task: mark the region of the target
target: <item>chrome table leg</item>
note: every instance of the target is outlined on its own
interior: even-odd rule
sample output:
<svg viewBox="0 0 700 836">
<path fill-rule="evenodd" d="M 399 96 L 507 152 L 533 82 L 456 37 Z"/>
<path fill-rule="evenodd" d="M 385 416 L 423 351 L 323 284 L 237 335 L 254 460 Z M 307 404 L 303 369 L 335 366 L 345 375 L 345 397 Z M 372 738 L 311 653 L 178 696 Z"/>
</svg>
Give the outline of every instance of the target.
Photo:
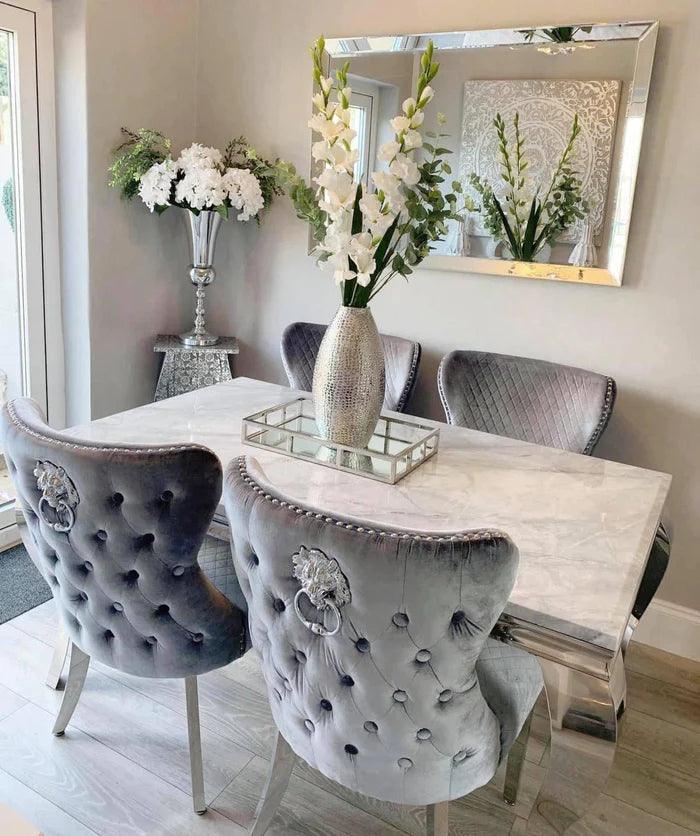
<svg viewBox="0 0 700 836">
<path fill-rule="evenodd" d="M 59 631 L 54 648 L 53 654 L 46 680 L 46 685 L 55 690 L 57 690 L 70 645 L 70 639 L 62 627 L 59 627 Z"/>
<path fill-rule="evenodd" d="M 622 653 L 618 652 L 609 664 L 609 677 L 603 678 L 542 657 L 538 658 L 543 672 L 551 723 L 551 748 L 548 772 L 528 820 L 527 833 L 548 836 L 563 834 L 592 808 L 607 781 L 615 753 L 618 736 L 618 721 L 625 690 L 625 678 Z"/>
</svg>

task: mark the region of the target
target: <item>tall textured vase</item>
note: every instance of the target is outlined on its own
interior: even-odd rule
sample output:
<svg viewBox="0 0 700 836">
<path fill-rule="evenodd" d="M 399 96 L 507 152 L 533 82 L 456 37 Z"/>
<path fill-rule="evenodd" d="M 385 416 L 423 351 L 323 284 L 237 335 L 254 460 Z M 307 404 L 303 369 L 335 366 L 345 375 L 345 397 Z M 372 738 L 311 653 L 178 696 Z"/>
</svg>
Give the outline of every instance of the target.
<svg viewBox="0 0 700 836">
<path fill-rule="evenodd" d="M 313 380 L 313 396 L 317 426 L 322 436 L 332 441 L 354 447 L 364 448 L 370 439 L 378 421 L 384 398 L 385 380 L 384 354 L 379 334 L 370 309 L 341 306 L 326 331 L 317 356 Z"/>
<path fill-rule="evenodd" d="M 196 215 L 189 210 L 184 209 L 191 236 L 191 252 L 192 262 L 190 266 L 189 276 L 196 289 L 196 304 L 193 328 L 187 333 L 180 335 L 180 339 L 184 344 L 194 346 L 207 346 L 216 344 L 219 338 L 208 333 L 206 329 L 205 298 L 205 289 L 214 279 L 216 275 L 213 265 L 216 241 L 222 218 L 218 213 L 212 210 L 202 210 Z"/>
</svg>

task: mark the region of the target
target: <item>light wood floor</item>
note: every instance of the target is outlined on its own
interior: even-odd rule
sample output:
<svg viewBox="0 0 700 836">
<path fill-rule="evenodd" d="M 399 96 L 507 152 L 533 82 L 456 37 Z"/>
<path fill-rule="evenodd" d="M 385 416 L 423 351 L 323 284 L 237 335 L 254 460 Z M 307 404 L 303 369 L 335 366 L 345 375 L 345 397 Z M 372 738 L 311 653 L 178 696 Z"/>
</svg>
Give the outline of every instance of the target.
<svg viewBox="0 0 700 836">
<path fill-rule="evenodd" d="M 0 802 L 16 809 L 50 836 L 83 836 L 87 834 L 228 834 L 241 836 L 250 822 L 265 776 L 273 728 L 255 655 L 199 679 L 208 813 L 200 819 L 191 810 L 183 685 L 180 681 L 135 679 L 95 663 L 91 668 L 79 706 L 63 739 L 51 737 L 50 728 L 61 695 L 44 686 L 56 626 L 52 601 L 0 627 Z M 628 703 L 617 757 L 606 791 L 588 817 L 574 830 L 576 836 L 683 836 L 700 833 L 700 665 L 634 644 L 628 657 Z M 424 809 L 388 805 L 349 792 L 301 764 L 296 769 L 280 813 L 269 833 L 311 836 L 382 836 L 423 833 Z M 547 723 L 542 710 L 535 719 L 518 805 L 511 809 L 501 801 L 502 772 L 486 787 L 450 806 L 450 836 L 501 836 L 524 833 L 524 823 L 544 775 L 547 758 Z"/>
</svg>

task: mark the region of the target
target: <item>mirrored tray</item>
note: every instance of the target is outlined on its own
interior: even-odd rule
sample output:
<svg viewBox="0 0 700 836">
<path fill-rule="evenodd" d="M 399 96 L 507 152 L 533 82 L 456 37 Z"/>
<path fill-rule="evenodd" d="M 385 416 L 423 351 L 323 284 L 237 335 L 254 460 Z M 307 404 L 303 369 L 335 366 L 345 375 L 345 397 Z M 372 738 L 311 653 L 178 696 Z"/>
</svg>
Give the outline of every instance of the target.
<svg viewBox="0 0 700 836">
<path fill-rule="evenodd" d="M 400 419 L 382 415 L 366 448 L 362 449 L 336 443 L 322 438 L 315 422 L 313 400 L 301 397 L 283 404 L 270 407 L 244 418 L 242 424 L 242 440 L 244 444 L 307 460 L 329 467 L 393 485 L 434 455 L 438 451 L 439 429 L 408 419 Z"/>
</svg>

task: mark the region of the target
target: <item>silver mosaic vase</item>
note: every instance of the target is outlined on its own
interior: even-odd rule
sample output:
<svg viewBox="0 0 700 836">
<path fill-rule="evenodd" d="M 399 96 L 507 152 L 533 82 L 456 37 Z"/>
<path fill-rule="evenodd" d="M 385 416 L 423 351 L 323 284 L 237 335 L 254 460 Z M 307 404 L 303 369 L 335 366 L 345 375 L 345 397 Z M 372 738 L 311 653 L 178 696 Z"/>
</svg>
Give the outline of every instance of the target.
<svg viewBox="0 0 700 836">
<path fill-rule="evenodd" d="M 205 289 L 214 279 L 216 275 L 213 265 L 216 241 L 222 218 L 215 210 L 202 210 L 196 215 L 188 209 L 184 209 L 190 234 L 192 262 L 189 273 L 190 279 L 196 290 L 196 303 L 193 327 L 190 331 L 180 336 L 181 343 L 192 346 L 208 346 L 216 344 L 220 338 L 206 331 Z"/>
<path fill-rule="evenodd" d="M 385 381 L 385 369 L 383 349 L 378 331 L 370 309 L 341 306 L 326 331 L 317 356 L 312 387 L 317 427 L 322 436 L 334 442 L 360 448 L 366 447 L 376 427 L 384 399 Z"/>
</svg>

